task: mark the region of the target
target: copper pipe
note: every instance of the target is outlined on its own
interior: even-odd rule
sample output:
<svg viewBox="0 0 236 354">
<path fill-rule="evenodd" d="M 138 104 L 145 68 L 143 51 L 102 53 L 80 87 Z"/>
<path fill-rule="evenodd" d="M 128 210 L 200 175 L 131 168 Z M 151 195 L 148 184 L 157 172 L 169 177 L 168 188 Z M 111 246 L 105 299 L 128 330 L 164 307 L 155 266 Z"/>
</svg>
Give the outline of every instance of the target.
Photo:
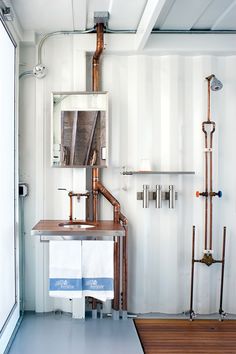
<svg viewBox="0 0 236 354">
<path fill-rule="evenodd" d="M 209 249 L 212 249 L 213 243 L 212 237 L 213 221 L 213 204 L 212 199 L 213 185 L 213 181 L 212 154 L 212 150 L 213 134 L 215 130 L 215 124 L 216 123 L 212 122 L 213 126 L 213 128 L 211 132 L 210 133 L 210 163 L 210 194 L 209 192 L 210 198 L 210 219 L 209 224 L 210 222 L 209 229 L 210 227 L 209 234 Z M 210 111 L 211 105 L 211 97 L 210 86 L 210 82 L 214 75 L 210 75 L 210 76 L 206 78 L 208 82 L 208 94 L 207 115 L 207 122 L 211 124 L 211 109 Z M 209 197 L 206 197 L 205 208 L 205 249 L 207 249 L 206 244 L 206 239 L 208 236 L 208 230 L 206 231 L 207 224 L 206 221 L 208 217 L 208 205 L 207 198 Z M 206 131 L 205 134 L 205 148 L 207 148 L 208 143 L 207 145 Z M 206 158 L 207 160 L 208 158 L 207 151 L 205 154 Z M 208 167 L 206 162 L 206 164 L 206 170 Z M 207 173 L 206 174 L 206 178 L 208 178 Z"/>
<path fill-rule="evenodd" d="M 210 155 L 210 249 L 212 249 L 213 240 L 212 239 L 213 219 L 213 203 L 212 198 L 213 194 L 213 165 L 212 152 L 213 138 L 213 134 L 215 130 L 215 124 L 216 123 L 212 122 L 213 126 L 213 128 L 210 134 L 210 150 L 211 148 Z"/>
<path fill-rule="evenodd" d="M 94 298 L 92 298 L 92 310 L 96 310 L 97 308 L 97 304 L 98 300 Z"/>
<path fill-rule="evenodd" d="M 72 221 L 73 221 L 73 197 L 77 197 L 78 199 L 83 196 L 84 197 L 88 197 L 86 198 L 90 197 L 90 193 L 89 192 L 85 193 L 73 193 L 71 190 L 68 194 L 68 195 L 70 199 L 70 207 L 69 220 Z"/>
<path fill-rule="evenodd" d="M 93 168 L 92 171 L 92 181 L 93 199 L 93 220 L 96 221 L 98 220 L 98 190 L 97 185 L 99 178 L 99 172 L 98 168 Z"/>
<path fill-rule="evenodd" d="M 101 22 L 101 24 L 97 24 L 96 28 L 97 32 L 97 38 L 96 49 L 93 56 L 92 65 L 92 90 L 95 91 L 99 91 L 99 81 L 100 77 L 99 72 L 99 60 L 103 50 L 104 44 L 103 38 L 104 36 L 104 26 Z M 93 221 L 97 222 L 98 218 L 98 194 L 97 183 L 99 179 L 99 169 L 97 168 L 93 168 L 92 171 L 92 179 L 93 211 Z M 93 298 L 92 303 L 92 309 L 96 309 L 97 307 L 97 300 Z"/>
<path fill-rule="evenodd" d="M 113 308 L 115 311 L 119 311 L 120 307 L 120 237 L 116 237 L 115 239 L 114 246 L 114 291 Z"/>
<path fill-rule="evenodd" d="M 104 45 L 104 24 L 102 23 L 100 23 L 96 25 L 97 37 L 96 50 L 94 53 L 92 63 L 93 68 L 92 83 L 92 90 L 95 91 L 99 91 L 100 75 L 99 61 L 103 51 Z"/>
<path fill-rule="evenodd" d="M 205 235 L 204 244 L 206 250 L 208 247 L 208 153 L 209 152 L 205 151 L 205 192 L 206 196 L 205 201 L 205 229 L 204 231 Z M 205 136 L 205 149 L 207 149 L 208 145 L 207 132 L 205 129 L 205 122 L 203 122 L 202 125 L 202 131 L 204 132 Z"/>
<path fill-rule="evenodd" d="M 223 307 L 222 309 L 223 301 L 223 297 L 224 279 L 224 275 L 225 259 L 225 255 L 226 237 L 226 227 L 224 227 L 223 230 L 223 242 L 222 259 L 222 263 L 221 280 L 220 295 L 220 299 L 219 314 L 222 315 L 224 314 Z"/>
<path fill-rule="evenodd" d="M 68 192 L 70 193 L 68 194 L 70 199 L 70 207 L 69 220 L 72 221 L 73 219 L 73 202 L 72 198 L 73 198 L 72 192 Z"/>
<path fill-rule="evenodd" d="M 125 231 L 125 235 L 122 239 L 122 282 L 122 309 L 123 311 L 127 311 L 127 288 L 128 270 L 128 256 L 127 251 L 128 233 L 128 227 L 126 226 L 124 226 Z"/>
<path fill-rule="evenodd" d="M 101 182 L 98 181 L 96 184 L 97 185 L 96 187 L 99 192 L 113 205 L 113 212 L 114 222 L 119 223 L 120 217 L 120 204 L 114 196 L 103 186 Z"/>
<path fill-rule="evenodd" d="M 92 90 L 95 91 L 99 91 L 100 77 L 100 72 L 99 61 L 103 51 L 104 45 L 104 23 L 100 23 L 96 25 L 97 36 L 96 49 L 93 56 L 92 65 Z M 93 220 L 96 221 L 98 220 L 98 191 L 96 188 L 96 183 L 94 183 L 94 174 L 97 181 L 98 179 L 99 181 L 99 172 L 98 168 L 93 169 Z"/>
<path fill-rule="evenodd" d="M 119 218 L 123 225 L 124 226 L 128 225 L 128 219 L 121 213 L 120 212 Z"/>
<path fill-rule="evenodd" d="M 208 249 L 208 153 L 206 150 L 205 155 L 205 191 L 206 195 L 205 204 L 205 249 Z M 208 98 L 207 117 L 207 121 L 210 122 L 210 81 L 212 77 L 210 76 L 206 78 L 208 81 Z M 203 125 L 203 129 L 202 129 L 205 135 L 205 147 L 207 150 L 208 146 L 208 143 L 207 132 L 204 127 L 204 122 Z M 210 210 L 212 210 L 211 206 L 210 205 Z M 211 200 L 210 203 L 211 205 Z M 212 220 L 210 223 L 211 224 Z"/>
<path fill-rule="evenodd" d="M 190 301 L 190 320 L 193 320 L 194 315 L 193 304 L 193 299 L 194 281 L 194 274 L 195 256 L 195 226 L 193 226 L 192 235 L 192 259 L 191 276 L 191 284 Z"/>
<path fill-rule="evenodd" d="M 120 203 L 116 199 L 103 185 L 99 180 L 99 168 L 92 168 L 92 180 L 93 202 L 93 220 L 96 221 L 98 220 L 98 193 L 100 192 L 113 206 L 113 214 L 114 222 L 118 223 L 122 220 L 123 225 L 127 225 L 127 220 L 125 216 L 120 213 Z M 104 26 L 102 23 L 96 25 L 97 35 L 97 41 L 96 50 L 93 56 L 92 65 L 92 91 L 99 91 L 100 73 L 99 61 L 103 51 L 104 43 Z M 113 308 L 118 311 L 120 308 L 120 238 L 118 237 L 114 244 L 114 293 Z M 122 288 L 124 285 L 124 296 L 125 306 L 127 309 L 127 267 L 126 258 L 127 254 L 126 249 L 126 239 L 123 245 L 123 251 L 122 255 L 125 256 L 125 261 L 123 258 L 123 271 L 122 275 L 124 279 L 125 284 L 122 283 Z M 92 306 L 96 308 L 97 303 L 94 299 Z"/>
<path fill-rule="evenodd" d="M 207 116 L 207 120 L 210 121 L 210 112 L 211 114 L 210 109 L 210 80 L 212 79 L 212 75 L 206 78 L 208 81 L 208 101 Z"/>
</svg>

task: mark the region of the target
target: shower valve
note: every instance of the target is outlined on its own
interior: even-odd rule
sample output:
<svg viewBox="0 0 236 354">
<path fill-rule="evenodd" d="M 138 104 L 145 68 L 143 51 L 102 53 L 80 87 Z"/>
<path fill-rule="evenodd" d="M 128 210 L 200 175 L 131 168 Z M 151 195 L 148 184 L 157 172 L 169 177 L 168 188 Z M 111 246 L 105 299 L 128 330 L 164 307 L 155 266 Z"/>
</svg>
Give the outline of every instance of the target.
<svg viewBox="0 0 236 354">
<path fill-rule="evenodd" d="M 209 193 L 211 197 L 212 196 L 218 196 L 220 199 L 222 196 L 222 191 L 217 191 L 219 192 L 213 192 Z"/>
<path fill-rule="evenodd" d="M 196 191 L 196 195 L 197 199 L 199 196 L 208 197 L 209 193 L 207 192 L 202 192 Z"/>
<path fill-rule="evenodd" d="M 196 197 L 202 196 L 205 197 L 211 196 L 210 197 L 218 196 L 220 199 L 222 196 L 222 191 L 215 192 L 211 192 L 207 193 L 209 192 L 204 192 L 200 193 L 198 190 L 196 193 Z"/>
</svg>

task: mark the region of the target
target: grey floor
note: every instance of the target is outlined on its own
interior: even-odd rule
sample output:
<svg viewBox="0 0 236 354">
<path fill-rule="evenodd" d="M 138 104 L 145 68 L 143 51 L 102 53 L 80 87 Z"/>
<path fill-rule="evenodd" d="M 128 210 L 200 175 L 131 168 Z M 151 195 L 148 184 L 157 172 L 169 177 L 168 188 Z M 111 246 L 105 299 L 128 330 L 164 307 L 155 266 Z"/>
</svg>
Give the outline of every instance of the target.
<svg viewBox="0 0 236 354">
<path fill-rule="evenodd" d="M 44 314 L 26 313 L 8 354 L 144 354 L 132 319 L 115 321 L 110 318 L 98 319 L 75 320 L 66 314 Z"/>
</svg>

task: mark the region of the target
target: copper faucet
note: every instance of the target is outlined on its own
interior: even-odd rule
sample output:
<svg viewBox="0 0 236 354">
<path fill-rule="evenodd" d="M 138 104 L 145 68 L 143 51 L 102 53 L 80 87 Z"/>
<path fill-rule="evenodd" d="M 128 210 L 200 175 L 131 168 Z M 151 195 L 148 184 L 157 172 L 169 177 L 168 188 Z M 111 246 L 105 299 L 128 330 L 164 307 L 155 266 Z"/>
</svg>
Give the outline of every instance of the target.
<svg viewBox="0 0 236 354">
<path fill-rule="evenodd" d="M 90 192 L 82 193 L 76 193 L 72 191 L 70 191 L 69 190 L 68 195 L 70 199 L 70 205 L 69 220 L 72 221 L 73 221 L 73 197 L 76 197 L 78 201 L 79 201 L 81 197 L 86 197 L 87 199 L 90 195 Z M 58 188 L 58 190 L 68 191 L 66 190 L 68 189 L 62 188 Z"/>
</svg>

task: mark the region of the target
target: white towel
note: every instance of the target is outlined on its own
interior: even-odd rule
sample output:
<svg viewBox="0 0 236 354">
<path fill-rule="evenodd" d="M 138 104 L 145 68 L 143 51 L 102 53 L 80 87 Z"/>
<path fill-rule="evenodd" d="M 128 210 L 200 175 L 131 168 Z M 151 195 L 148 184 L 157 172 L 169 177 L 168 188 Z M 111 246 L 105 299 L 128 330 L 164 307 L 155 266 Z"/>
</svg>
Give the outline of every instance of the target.
<svg viewBox="0 0 236 354">
<path fill-rule="evenodd" d="M 82 280 L 83 296 L 91 296 L 100 300 L 103 301 L 114 298 L 114 276 L 113 247 L 114 241 L 82 241 Z"/>
<path fill-rule="evenodd" d="M 72 298 L 82 298 L 82 283 L 81 260 L 81 241 L 50 241 L 49 246 L 49 295 L 53 297 Z"/>
</svg>

